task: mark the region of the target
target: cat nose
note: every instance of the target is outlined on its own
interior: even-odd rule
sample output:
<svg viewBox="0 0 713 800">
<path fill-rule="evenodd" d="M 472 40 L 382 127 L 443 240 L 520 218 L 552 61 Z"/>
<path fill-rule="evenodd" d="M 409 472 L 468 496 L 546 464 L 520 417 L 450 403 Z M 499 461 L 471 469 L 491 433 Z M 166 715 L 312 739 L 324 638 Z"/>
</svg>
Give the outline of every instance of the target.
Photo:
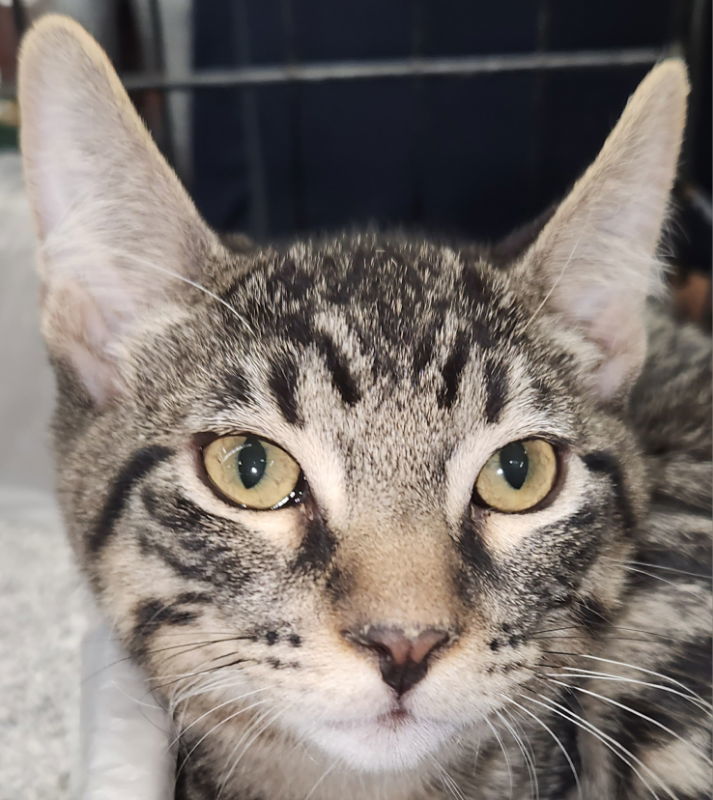
<svg viewBox="0 0 713 800">
<path fill-rule="evenodd" d="M 347 631 L 343 634 L 352 642 L 363 648 L 377 653 L 382 677 L 385 683 L 391 687 L 401 696 L 422 679 L 428 670 L 430 656 L 438 649 L 444 646 L 450 638 L 446 631 L 431 628 L 423 630 L 414 637 L 409 637 L 401 629 L 389 627 L 373 626 L 358 633 Z"/>
</svg>

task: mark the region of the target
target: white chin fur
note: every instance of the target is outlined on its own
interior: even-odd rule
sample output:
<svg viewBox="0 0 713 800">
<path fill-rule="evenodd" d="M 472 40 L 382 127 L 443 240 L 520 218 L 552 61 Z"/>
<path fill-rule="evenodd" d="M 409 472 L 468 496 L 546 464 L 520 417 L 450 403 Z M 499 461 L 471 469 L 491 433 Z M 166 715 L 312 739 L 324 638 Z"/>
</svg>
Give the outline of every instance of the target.
<svg viewBox="0 0 713 800">
<path fill-rule="evenodd" d="M 349 767 L 358 771 L 371 773 L 395 771 L 414 768 L 426 757 L 439 750 L 443 743 L 457 732 L 457 726 L 448 724 L 413 721 L 401 723 L 393 727 L 375 721 L 343 728 L 326 725 L 311 729 L 306 735 L 329 756 L 338 758 Z"/>
</svg>

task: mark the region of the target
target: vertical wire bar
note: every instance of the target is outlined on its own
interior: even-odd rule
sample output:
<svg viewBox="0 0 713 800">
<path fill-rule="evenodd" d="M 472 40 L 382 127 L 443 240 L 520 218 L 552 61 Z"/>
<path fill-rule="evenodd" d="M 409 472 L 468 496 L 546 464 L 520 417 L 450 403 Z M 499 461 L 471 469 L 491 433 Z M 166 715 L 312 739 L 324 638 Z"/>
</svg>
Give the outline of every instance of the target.
<svg viewBox="0 0 713 800">
<path fill-rule="evenodd" d="M 148 54 L 151 64 L 165 74 L 165 45 L 162 28 L 162 23 L 159 5 L 160 0 L 148 0 L 148 13 L 153 53 Z M 165 156 L 173 165 L 175 161 L 174 142 L 171 116 L 169 112 L 167 92 L 163 89 L 160 93 L 160 107 L 159 111 L 162 131 L 162 143 Z"/>
<path fill-rule="evenodd" d="M 190 23 L 192 0 L 159 0 L 158 7 L 159 18 L 157 22 L 162 34 L 162 59 L 163 73 L 169 79 L 181 78 L 190 73 L 193 67 L 192 52 L 192 27 Z M 192 114 L 193 92 L 185 89 L 171 92 L 165 90 L 164 100 L 169 121 L 170 141 L 174 166 L 184 182 L 191 184 L 193 169 L 191 148 L 192 134 Z"/>
<path fill-rule="evenodd" d="M 268 201 L 265 177 L 264 158 L 260 135 L 259 114 L 257 98 L 257 87 L 245 87 L 241 89 L 242 101 L 242 117 L 248 178 L 248 184 L 250 188 L 250 228 L 252 235 L 259 239 L 264 238 L 268 230 Z M 241 66 L 249 65 L 251 61 L 249 19 L 247 4 L 246 0 L 240 0 L 236 5 L 235 27 L 234 31 L 238 60 Z"/>
<path fill-rule="evenodd" d="M 537 209 L 538 214 L 543 201 L 543 182 L 544 155 L 547 135 L 545 105 L 547 94 L 547 85 L 550 79 L 546 70 L 537 70 L 532 77 L 533 85 L 531 103 L 531 109 L 533 124 L 530 136 L 530 184 L 528 191 L 531 205 Z M 542 53 L 548 50 L 550 43 L 551 21 L 552 10 L 551 0 L 539 0 L 536 22 L 536 52 Z"/>
<path fill-rule="evenodd" d="M 425 79 L 419 75 L 415 75 L 412 79 L 414 122 L 412 133 L 411 164 L 411 195 L 408 213 L 411 224 L 418 225 L 422 224 L 424 215 L 423 171 L 426 151 L 427 109 L 426 102 Z M 412 0 L 411 46 L 411 53 L 413 58 L 421 58 L 425 51 L 426 28 L 425 23 L 425 7 L 424 0 Z"/>
<path fill-rule="evenodd" d="M 287 88 L 288 96 L 289 140 L 290 228 L 295 231 L 303 230 L 308 224 L 305 211 L 305 189 L 304 178 L 301 116 L 303 95 L 302 85 L 298 82 L 294 82 Z M 299 61 L 298 47 L 296 41 L 292 0 L 282 0 L 281 5 L 286 61 L 288 67 L 294 67 Z"/>
<path fill-rule="evenodd" d="M 12 12 L 14 25 L 18 40 L 22 37 L 27 25 L 27 14 L 23 4 L 22 0 L 12 0 Z"/>
<path fill-rule="evenodd" d="M 710 71 L 710 64 L 706 64 L 705 47 L 705 37 L 710 35 L 710 19 L 706 25 L 706 18 L 709 11 L 710 0 L 693 0 L 688 6 L 689 12 L 686 21 L 686 29 L 679 32 L 689 69 L 692 90 L 689 98 L 687 131 L 684 140 L 684 157 L 681 162 L 684 175 L 693 164 L 698 145 L 698 137 L 702 127 L 702 114 L 710 111 L 710 98 L 706 97 L 702 103 L 701 93 L 705 79 L 703 74 L 706 70 Z"/>
</svg>

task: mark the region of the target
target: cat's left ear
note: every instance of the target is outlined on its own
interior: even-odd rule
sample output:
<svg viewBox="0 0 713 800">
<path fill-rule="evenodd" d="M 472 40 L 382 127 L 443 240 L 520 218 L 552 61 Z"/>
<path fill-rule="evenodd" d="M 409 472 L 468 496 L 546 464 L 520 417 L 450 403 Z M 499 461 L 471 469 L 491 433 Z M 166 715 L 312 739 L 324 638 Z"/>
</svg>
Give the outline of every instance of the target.
<svg viewBox="0 0 713 800">
<path fill-rule="evenodd" d="M 554 313 L 564 322 L 582 334 L 598 354 L 591 375 L 593 389 L 604 401 L 619 396 L 630 388 L 642 366 L 646 350 L 644 307 L 647 295 L 661 283 L 661 267 L 657 260 L 657 249 L 676 172 L 685 119 L 688 85 L 684 63 L 673 59 L 656 66 L 639 85 L 596 160 L 572 189 L 514 270 L 516 276 L 534 288 L 545 311 Z"/>
</svg>

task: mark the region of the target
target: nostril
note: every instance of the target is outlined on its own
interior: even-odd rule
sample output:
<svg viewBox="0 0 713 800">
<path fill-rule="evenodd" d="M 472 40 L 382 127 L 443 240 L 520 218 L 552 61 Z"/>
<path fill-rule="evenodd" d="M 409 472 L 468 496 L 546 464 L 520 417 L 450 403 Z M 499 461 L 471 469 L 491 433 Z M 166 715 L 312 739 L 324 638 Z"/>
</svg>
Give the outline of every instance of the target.
<svg viewBox="0 0 713 800">
<path fill-rule="evenodd" d="M 431 628 L 423 630 L 414 636 L 408 637 L 402 629 L 380 626 L 373 626 L 357 633 L 349 631 L 344 632 L 345 637 L 359 646 L 377 653 L 382 677 L 385 683 L 395 689 L 400 696 L 423 678 L 427 672 L 429 658 L 438 649 L 446 645 L 450 638 L 446 631 Z"/>
</svg>

